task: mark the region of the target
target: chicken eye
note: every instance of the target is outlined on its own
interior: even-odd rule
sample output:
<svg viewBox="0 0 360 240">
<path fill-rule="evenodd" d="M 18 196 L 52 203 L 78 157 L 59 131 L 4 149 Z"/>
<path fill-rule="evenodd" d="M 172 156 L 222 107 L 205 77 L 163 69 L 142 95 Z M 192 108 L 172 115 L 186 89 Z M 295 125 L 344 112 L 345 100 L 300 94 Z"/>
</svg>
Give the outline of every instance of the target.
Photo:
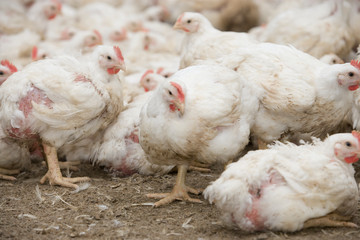
<svg viewBox="0 0 360 240">
<path fill-rule="evenodd" d="M 174 95 L 173 94 L 170 90 L 168 91 L 170 95 Z"/>
<path fill-rule="evenodd" d="M 191 20 L 187 20 L 187 23 L 190 24 L 191 22 Z"/>
<path fill-rule="evenodd" d="M 350 77 L 354 76 L 354 73 L 353 72 L 349 72 L 348 74 Z"/>
<path fill-rule="evenodd" d="M 146 79 L 146 82 L 150 82 L 150 79 Z"/>
<path fill-rule="evenodd" d="M 51 6 L 50 9 L 54 11 L 56 10 L 56 7 L 55 6 Z"/>
<path fill-rule="evenodd" d="M 69 34 L 70 37 L 74 36 L 74 34 L 75 33 L 71 32 Z"/>
<path fill-rule="evenodd" d="M 94 41 L 97 39 L 95 38 L 97 37 L 93 36 L 90 38 Z"/>
<path fill-rule="evenodd" d="M 4 75 L 4 72 L 2 71 L 0 71 L 0 75 Z"/>
<path fill-rule="evenodd" d="M 109 56 L 107 56 L 108 61 L 109 60 L 111 60 L 113 59 Z"/>
<path fill-rule="evenodd" d="M 44 59 L 45 57 L 46 59 L 46 54 L 43 54 L 41 57 Z"/>
<path fill-rule="evenodd" d="M 347 142 L 344 144 L 348 147 L 351 147 L 353 145 L 349 142 Z"/>
<path fill-rule="evenodd" d="M 167 73 L 166 75 L 163 76 L 166 78 L 168 78 L 169 77 Z"/>
<path fill-rule="evenodd" d="M 335 58 L 334 60 L 333 58 L 332 63 L 334 63 L 335 65 L 336 61 Z"/>
</svg>

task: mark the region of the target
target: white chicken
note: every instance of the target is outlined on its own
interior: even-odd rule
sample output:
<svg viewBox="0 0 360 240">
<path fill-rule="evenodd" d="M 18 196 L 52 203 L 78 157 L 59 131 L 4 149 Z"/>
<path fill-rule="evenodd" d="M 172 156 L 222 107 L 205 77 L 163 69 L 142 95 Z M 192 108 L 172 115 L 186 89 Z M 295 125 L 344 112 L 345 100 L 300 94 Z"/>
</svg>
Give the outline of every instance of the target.
<svg viewBox="0 0 360 240">
<path fill-rule="evenodd" d="M 30 162 L 30 154 L 28 148 L 25 146 L 21 146 L 16 143 L 10 139 L 6 139 L 6 136 L 1 127 L 0 128 L 0 179 L 10 180 L 14 180 L 17 178 L 7 175 L 19 174 L 20 170 L 29 166 Z M 17 72 L 17 68 L 11 63 L 7 60 L 2 60 L 0 63 L 0 86 L 6 81 L 9 76 L 16 72 Z"/>
<path fill-rule="evenodd" d="M 31 62 L 31 54 L 33 46 L 37 45 L 40 40 L 40 36 L 36 33 L 27 29 L 19 33 L 10 35 L 5 34 L 0 36 L 0 59 L 7 59 L 15 64 L 20 68 L 25 65 Z"/>
<path fill-rule="evenodd" d="M 140 83 L 140 85 L 144 88 L 145 92 L 151 91 L 153 90 L 166 79 L 165 77 L 160 74 L 160 72 L 154 73 L 154 70 L 147 70 L 143 75 L 141 78 Z"/>
<path fill-rule="evenodd" d="M 236 70 L 250 82 L 255 85 L 260 103 L 260 107 L 255 117 L 255 122 L 251 129 L 252 135 L 260 139 L 260 143 L 270 143 L 278 139 L 296 141 L 300 139 L 309 140 L 311 136 L 322 138 L 326 137 L 328 133 L 336 133 L 346 116 L 350 112 L 353 101 L 352 91 L 356 90 L 359 86 L 360 80 L 360 70 L 348 63 L 329 65 L 324 63 L 308 54 L 291 47 L 269 43 L 262 43 L 242 49 L 223 58 L 217 62 Z"/>
<path fill-rule="evenodd" d="M 60 0 L 36 0 L 34 4 L 29 8 L 26 14 L 26 19 L 24 19 L 24 26 L 38 33 L 44 38 L 47 28 L 48 21 L 53 19 L 60 13 L 61 13 L 62 4 L 61 4 Z"/>
<path fill-rule="evenodd" d="M 6 60 L 2 60 L 0 63 L 0 86 L 6 81 L 9 76 L 16 72 L 17 72 L 17 70 L 16 66 L 11 63 L 10 61 Z"/>
<path fill-rule="evenodd" d="M 223 32 L 214 28 L 208 20 L 202 14 L 190 12 L 186 12 L 179 16 L 174 26 L 174 29 L 180 29 L 186 32 L 186 36 L 184 39 L 181 51 L 180 69 L 192 65 L 199 60 L 214 59 L 225 55 L 231 53 L 237 49 L 243 47 L 247 47 L 252 44 L 258 42 L 251 38 L 247 33 L 229 32 Z"/>
<path fill-rule="evenodd" d="M 138 131 L 140 118 L 139 114 L 142 106 L 148 99 L 152 93 L 146 93 L 135 98 L 118 116 L 116 120 L 105 129 L 97 133 L 95 137 L 85 139 L 77 143 L 64 146 L 61 150 L 62 154 L 66 156 L 67 161 L 90 161 L 95 164 L 106 167 L 118 175 L 125 177 L 137 173 L 144 175 L 160 175 L 165 174 L 172 170 L 175 166 L 166 166 L 153 164 L 147 161 L 144 152 L 139 143 Z"/>
<path fill-rule="evenodd" d="M 325 63 L 330 64 L 342 64 L 345 62 L 342 59 L 335 54 L 324 54 L 326 55 L 322 56 L 319 60 Z"/>
<path fill-rule="evenodd" d="M 331 1 L 325 1 L 317 5 L 302 9 L 294 9 L 279 15 L 267 24 L 258 40 L 266 42 L 271 42 L 281 44 L 290 44 L 297 48 L 314 56 L 319 58 L 328 53 L 336 53 L 341 59 L 347 56 L 355 43 L 354 33 L 348 24 L 349 12 L 351 7 L 347 1 L 340 1 L 335 0 Z"/>
<path fill-rule="evenodd" d="M 57 149 L 66 144 L 72 143 L 92 135 L 109 125 L 122 109 L 122 94 L 121 83 L 116 74 L 125 67 L 123 57 L 119 48 L 115 46 L 98 46 L 92 56 L 92 60 L 85 64 L 70 56 L 64 56 L 52 59 L 47 59 L 34 62 L 28 65 L 21 71 L 10 76 L 0 88 L 0 124 L 8 138 L 16 139 L 19 143 L 37 139 L 41 141 L 48 166 L 48 172 L 39 182 L 43 183 L 47 180 L 52 184 L 77 188 L 75 182 L 89 180 L 88 178 L 62 178 L 57 157 Z"/>
<path fill-rule="evenodd" d="M 355 172 L 352 163 L 358 161 L 360 156 L 360 136 L 358 132 L 335 134 L 322 141 L 318 140 L 311 144 L 297 146 L 291 143 L 285 144 L 278 142 L 269 149 L 250 152 L 236 162 L 229 165 L 217 180 L 205 189 L 204 195 L 211 203 L 215 203 L 222 213 L 224 221 L 227 225 L 249 231 L 269 230 L 294 232 L 304 228 L 315 227 L 358 227 L 354 223 L 348 222 L 357 210 L 359 196 L 358 187 L 354 177 Z"/>
<path fill-rule="evenodd" d="M 161 194 L 148 194 L 147 196 L 153 198 L 164 198 L 155 203 L 155 207 L 166 204 L 178 199 L 194 202 L 201 202 L 197 199 L 190 198 L 187 192 L 198 193 L 198 191 L 185 185 L 185 177 L 188 166 L 198 163 L 210 164 L 217 161 L 224 162 L 234 159 L 247 144 L 254 113 L 257 109 L 257 100 L 245 81 L 233 71 L 226 68 L 214 65 L 190 66 L 177 72 L 165 81 L 156 89 L 148 102 L 143 106 L 140 116 L 140 143 L 150 162 L 161 165 L 177 165 L 178 171 L 176 183 L 171 193 Z"/>
<path fill-rule="evenodd" d="M 253 0 L 243 0 L 241 1 L 235 0 L 165 0 L 160 0 L 160 4 L 164 5 L 169 9 L 170 15 L 170 22 L 174 22 L 179 15 L 183 12 L 198 12 L 205 16 L 212 24 L 216 28 L 225 31 L 235 31 L 239 32 L 246 31 L 250 28 L 257 25 L 258 19 L 258 10 L 256 5 Z"/>
</svg>

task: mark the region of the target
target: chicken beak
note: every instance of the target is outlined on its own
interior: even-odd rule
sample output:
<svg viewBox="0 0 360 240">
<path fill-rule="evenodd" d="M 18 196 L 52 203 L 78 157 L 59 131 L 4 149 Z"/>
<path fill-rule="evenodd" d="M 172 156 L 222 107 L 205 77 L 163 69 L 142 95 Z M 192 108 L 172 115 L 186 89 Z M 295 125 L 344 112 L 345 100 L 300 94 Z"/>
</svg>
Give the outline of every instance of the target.
<svg viewBox="0 0 360 240">
<path fill-rule="evenodd" d="M 179 112 L 180 112 L 181 116 L 184 114 L 185 108 L 185 103 L 183 102 L 181 102 L 178 100 L 174 101 L 173 103 Z"/>
</svg>

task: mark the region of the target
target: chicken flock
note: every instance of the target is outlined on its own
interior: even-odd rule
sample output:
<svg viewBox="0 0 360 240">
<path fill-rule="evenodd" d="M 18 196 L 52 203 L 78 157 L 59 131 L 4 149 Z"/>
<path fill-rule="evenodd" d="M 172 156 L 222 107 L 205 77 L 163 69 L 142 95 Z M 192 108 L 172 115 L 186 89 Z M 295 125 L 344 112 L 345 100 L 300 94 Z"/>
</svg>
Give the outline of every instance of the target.
<svg viewBox="0 0 360 240">
<path fill-rule="evenodd" d="M 205 171 L 215 163 L 223 164 L 226 170 L 204 190 L 204 197 L 221 210 L 226 225 L 248 231 L 275 230 L 292 232 L 311 227 L 341 226 L 357 227 L 350 219 L 358 210 L 359 193 L 353 166 L 360 158 L 360 118 L 360 2 L 356 0 L 307 1 L 251 0 L 110 0 L 98 2 L 89 0 L 17 0 L 3 2 L 0 11 L 0 179 L 15 181 L 14 175 L 28 168 L 33 161 L 45 160 L 48 171 L 39 182 L 78 189 L 77 182 L 90 181 L 88 177 L 67 178 L 62 176 L 61 168 L 76 169 L 82 161 L 100 165 L 123 176 L 139 173 L 146 175 L 158 175 L 177 170 L 176 182 L 171 193 L 150 193 L 147 197 L 159 199 L 153 206 L 160 206 L 179 200 L 198 203 L 202 201 L 188 194 L 201 194 L 200 190 L 187 186 L 185 182 L 187 169 Z M 254 150 L 246 152 L 249 145 Z"/>
</svg>

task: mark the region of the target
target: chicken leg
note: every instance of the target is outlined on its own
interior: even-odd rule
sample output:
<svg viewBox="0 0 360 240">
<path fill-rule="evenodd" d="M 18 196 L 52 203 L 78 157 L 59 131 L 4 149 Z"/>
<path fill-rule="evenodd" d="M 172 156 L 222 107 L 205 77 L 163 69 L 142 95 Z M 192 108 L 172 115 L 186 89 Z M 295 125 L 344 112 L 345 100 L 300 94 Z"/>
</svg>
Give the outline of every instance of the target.
<svg viewBox="0 0 360 240">
<path fill-rule="evenodd" d="M 9 175 L 18 174 L 20 173 L 20 169 L 8 169 L 0 168 L 0 179 L 13 181 L 17 179 L 16 178 L 12 176 L 7 176 Z"/>
<path fill-rule="evenodd" d="M 156 207 L 170 203 L 176 200 L 182 200 L 197 203 L 202 203 L 202 201 L 198 199 L 194 199 L 189 196 L 187 192 L 190 192 L 194 194 L 200 194 L 200 191 L 197 190 L 189 187 L 185 185 L 185 179 L 187 171 L 188 166 L 184 165 L 178 165 L 178 171 L 176 181 L 176 183 L 171 193 L 159 193 L 147 194 L 146 196 L 150 198 L 161 199 L 161 200 L 155 203 L 154 206 Z"/>
<path fill-rule="evenodd" d="M 357 227 L 359 226 L 354 223 L 347 221 L 351 218 L 349 217 L 347 217 L 341 216 L 335 213 L 333 213 L 322 217 L 311 219 L 310 219 L 304 223 L 304 227 L 302 228 L 321 227 L 348 227 L 359 228 Z"/>
<path fill-rule="evenodd" d="M 50 185 L 60 185 L 66 187 L 74 188 L 77 189 L 79 185 L 73 184 L 77 182 L 90 181 L 90 178 L 86 177 L 69 178 L 63 177 L 61 173 L 57 156 L 57 152 L 55 148 L 45 143 L 42 143 L 44 151 L 45 158 L 48 166 L 48 171 L 45 175 L 40 181 L 41 185 L 42 184 L 47 180 L 49 181 Z"/>
</svg>

